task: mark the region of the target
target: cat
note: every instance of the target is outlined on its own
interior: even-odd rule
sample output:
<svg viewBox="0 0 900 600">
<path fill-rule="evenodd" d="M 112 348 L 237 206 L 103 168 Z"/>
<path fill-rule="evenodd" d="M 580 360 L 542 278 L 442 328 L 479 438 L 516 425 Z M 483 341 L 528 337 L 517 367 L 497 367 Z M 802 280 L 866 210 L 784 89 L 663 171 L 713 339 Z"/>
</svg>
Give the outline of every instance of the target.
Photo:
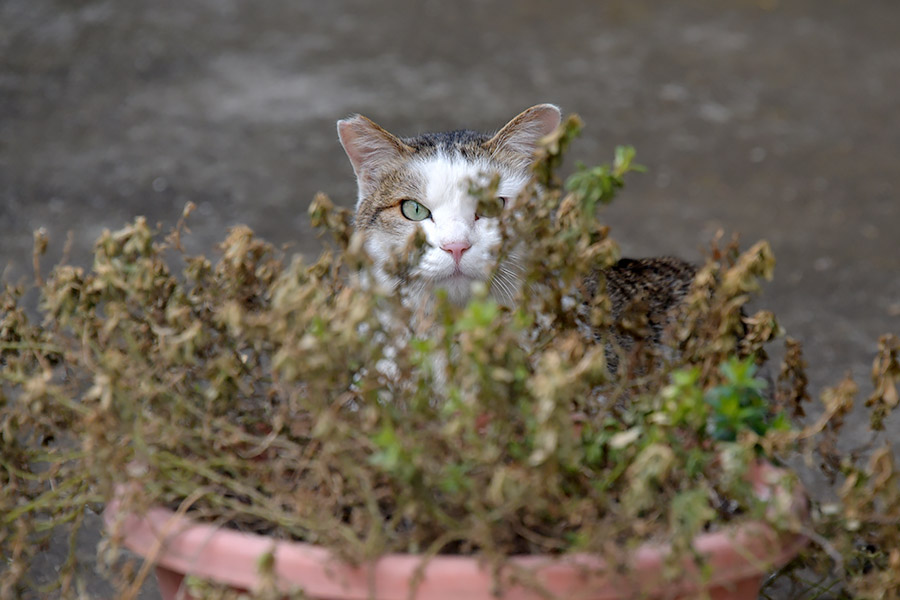
<svg viewBox="0 0 900 600">
<path fill-rule="evenodd" d="M 540 104 L 524 110 L 493 135 L 464 130 L 399 138 L 360 114 L 337 122 L 338 135 L 356 176 L 358 191 L 355 215 L 355 230 L 364 233 L 366 250 L 372 258 L 378 283 L 391 290 L 403 284 L 386 266 L 418 228 L 424 233 L 426 244 L 420 260 L 413 271 L 418 284 L 407 290 L 413 304 L 425 304 L 437 288 L 444 288 L 451 301 L 462 305 L 470 298 L 473 282 L 491 283 L 490 292 L 499 303 L 514 303 L 520 287 L 514 257 L 496 267 L 494 254 L 500 242 L 499 220 L 477 214 L 477 201 L 470 193 L 471 185 L 485 185 L 498 175 L 497 195 L 504 206 L 516 198 L 529 180 L 535 152 L 540 139 L 556 130 L 561 121 L 561 110 L 553 104 Z M 696 269 L 687 262 L 671 257 L 643 259 L 623 259 L 602 273 L 612 304 L 613 319 L 619 324 L 616 336 L 621 346 L 630 347 L 636 338 L 658 340 L 673 311 L 689 290 Z M 596 293 L 601 277 L 596 273 L 585 275 L 589 290 Z"/>
</svg>

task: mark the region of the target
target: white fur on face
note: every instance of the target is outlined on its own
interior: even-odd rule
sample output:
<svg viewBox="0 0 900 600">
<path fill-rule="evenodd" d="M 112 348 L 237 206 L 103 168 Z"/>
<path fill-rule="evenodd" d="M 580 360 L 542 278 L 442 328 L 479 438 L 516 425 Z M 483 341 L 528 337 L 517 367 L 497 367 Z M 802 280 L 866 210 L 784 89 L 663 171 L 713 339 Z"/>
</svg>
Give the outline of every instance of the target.
<svg viewBox="0 0 900 600">
<path fill-rule="evenodd" d="M 488 282 L 496 263 L 496 252 L 501 242 L 498 219 L 476 217 L 477 200 L 468 192 L 473 184 L 486 186 L 499 171 L 498 196 L 513 199 L 517 196 L 528 181 L 528 175 L 481 160 L 472 161 L 457 155 L 449 156 L 442 152 L 430 157 L 410 162 L 410 173 L 424 192 L 420 198 L 414 198 L 431 212 L 431 217 L 419 222 L 407 221 L 405 227 L 411 236 L 419 226 L 425 234 L 427 246 L 422 257 L 413 274 L 418 281 L 410 286 L 411 302 L 421 304 L 423 296 L 433 294 L 434 288 L 446 288 L 450 301 L 463 304 L 471 297 L 471 287 L 474 282 Z M 399 239 L 397 235 L 379 231 L 370 235 L 367 241 L 367 249 L 377 264 L 384 264 L 392 254 L 404 246 L 409 236 Z M 495 278 L 493 293 L 497 300 L 511 302 L 516 287 L 510 266 L 500 265 L 501 275 Z M 441 247 L 459 241 L 471 247 L 462 254 L 458 266 L 450 253 Z M 380 280 L 391 287 L 396 287 L 382 271 Z"/>
</svg>

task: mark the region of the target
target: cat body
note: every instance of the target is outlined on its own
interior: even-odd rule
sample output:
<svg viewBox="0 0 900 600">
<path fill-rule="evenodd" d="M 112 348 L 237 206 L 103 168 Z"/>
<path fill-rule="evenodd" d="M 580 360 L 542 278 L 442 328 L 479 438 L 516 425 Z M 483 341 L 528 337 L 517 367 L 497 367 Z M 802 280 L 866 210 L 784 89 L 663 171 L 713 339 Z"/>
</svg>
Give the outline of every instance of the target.
<svg viewBox="0 0 900 600">
<path fill-rule="evenodd" d="M 501 303 L 513 304 L 521 292 L 515 253 L 497 265 L 496 252 L 501 240 L 498 219 L 477 215 L 477 200 L 470 192 L 473 186 L 484 186 L 497 177 L 496 194 L 508 210 L 530 179 L 534 153 L 539 140 L 559 127 L 561 116 L 558 107 L 545 103 L 523 111 L 492 136 L 466 130 L 404 138 L 396 137 L 361 115 L 337 122 L 340 140 L 353 166 L 358 185 L 355 228 L 365 234 L 365 246 L 374 263 L 376 280 L 390 290 L 406 284 L 386 267 L 419 229 L 425 236 L 425 249 L 413 272 L 415 282 L 405 291 L 414 305 L 426 305 L 438 287 L 446 290 L 450 301 L 462 304 L 469 300 L 473 282 L 491 283 L 490 293 Z M 602 273 L 612 304 L 614 320 L 621 320 L 632 309 L 646 310 L 646 336 L 658 340 L 661 329 L 689 288 L 695 272 L 691 265 L 675 258 L 625 259 Z M 596 292 L 601 276 L 597 273 L 585 275 L 588 291 Z"/>
<path fill-rule="evenodd" d="M 618 347 L 618 353 L 608 346 L 607 360 L 612 370 L 619 364 L 619 351 L 631 351 L 636 342 L 648 342 L 655 347 L 660 343 L 665 328 L 674 317 L 675 312 L 690 289 L 696 274 L 696 267 L 676 257 L 655 257 L 638 259 L 624 258 L 602 272 L 606 291 L 612 306 L 613 337 Z M 592 273 L 586 279 L 588 292 L 593 295 L 598 291 L 600 273 Z M 603 335 L 597 335 L 598 342 Z"/>
</svg>

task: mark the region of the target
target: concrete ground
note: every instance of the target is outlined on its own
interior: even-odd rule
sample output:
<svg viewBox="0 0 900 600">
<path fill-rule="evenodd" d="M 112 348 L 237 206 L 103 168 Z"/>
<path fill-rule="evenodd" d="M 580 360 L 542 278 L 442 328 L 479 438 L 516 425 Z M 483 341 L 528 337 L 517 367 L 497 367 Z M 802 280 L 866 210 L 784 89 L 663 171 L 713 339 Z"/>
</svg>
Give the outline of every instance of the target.
<svg viewBox="0 0 900 600">
<path fill-rule="evenodd" d="M 117 228 L 138 214 L 171 225 L 189 199 L 200 207 L 191 222 L 197 248 L 208 252 L 231 224 L 246 223 L 268 240 L 311 255 L 319 247 L 305 215 L 309 200 L 320 189 L 348 207 L 354 200 L 353 174 L 337 141 L 334 120 L 360 111 L 399 135 L 451 128 L 494 129 L 532 103 L 552 102 L 581 115 L 588 127 L 570 156 L 589 164 L 610 160 L 615 144 L 631 143 L 650 172 L 636 177 L 604 216 L 627 255 L 676 254 L 695 261 L 717 230 L 740 233 L 745 245 L 766 237 L 779 260 L 775 278 L 756 305 L 774 310 L 788 333 L 804 342 L 813 392 L 838 381 L 848 371 L 856 376 L 864 393 L 879 333 L 900 333 L 900 6 L 895 0 L 643 0 L 487 1 L 241 0 L 3 0 L 0 4 L 0 264 L 10 278 L 28 275 L 32 230 L 44 226 L 52 238 L 51 258 L 60 254 L 67 232 L 73 232 L 73 260 L 87 262 L 92 242 L 104 228 Z M 858 417 L 845 434 L 848 445 L 864 434 Z M 95 540 L 84 541 L 88 562 Z"/>
</svg>

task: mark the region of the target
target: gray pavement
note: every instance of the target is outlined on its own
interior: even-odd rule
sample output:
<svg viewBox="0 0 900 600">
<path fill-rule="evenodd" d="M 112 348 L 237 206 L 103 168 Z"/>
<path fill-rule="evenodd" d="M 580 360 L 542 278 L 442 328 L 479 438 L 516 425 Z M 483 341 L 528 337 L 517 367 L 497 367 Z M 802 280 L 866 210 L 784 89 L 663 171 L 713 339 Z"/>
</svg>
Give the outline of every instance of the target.
<svg viewBox="0 0 900 600">
<path fill-rule="evenodd" d="M 1 0 L 0 5 L 0 268 L 13 278 L 27 275 L 33 229 L 45 226 L 54 242 L 49 255 L 59 257 L 67 231 L 73 232 L 73 260 L 87 262 L 92 241 L 105 228 L 117 228 L 138 214 L 171 225 L 189 199 L 200 207 L 191 222 L 195 249 L 209 251 L 230 224 L 246 223 L 268 240 L 311 255 L 319 247 L 305 215 L 309 200 L 320 189 L 348 207 L 354 199 L 352 172 L 337 142 L 334 120 L 360 111 L 400 135 L 451 128 L 493 129 L 532 103 L 553 102 L 581 115 L 588 127 L 570 156 L 588 163 L 608 161 L 616 144 L 633 143 L 649 173 L 635 178 L 604 216 L 627 255 L 677 254 L 696 261 L 717 229 L 740 233 L 746 245 L 762 237 L 771 241 L 778 261 L 776 278 L 756 305 L 774 310 L 789 333 L 804 342 L 814 392 L 852 372 L 865 390 L 878 334 L 900 331 L 900 4 L 894 0 L 723 0 L 501 1 L 225 0 Z M 844 434 L 849 445 L 862 435 L 860 418 Z M 83 543 L 87 557 L 95 541 Z"/>
</svg>

